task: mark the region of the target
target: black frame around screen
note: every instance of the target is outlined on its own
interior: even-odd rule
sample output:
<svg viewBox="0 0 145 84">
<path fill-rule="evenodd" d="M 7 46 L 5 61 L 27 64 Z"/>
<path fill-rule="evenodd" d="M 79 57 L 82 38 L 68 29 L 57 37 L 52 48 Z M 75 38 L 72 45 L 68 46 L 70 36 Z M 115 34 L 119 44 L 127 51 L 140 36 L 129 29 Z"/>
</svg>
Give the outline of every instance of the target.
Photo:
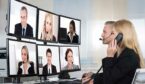
<svg viewBox="0 0 145 84">
<path fill-rule="evenodd" d="M 60 15 L 59 18 L 59 30 L 60 28 L 64 28 L 65 27 L 61 27 L 61 17 L 69 19 L 75 20 L 80 22 L 80 27 L 79 25 L 80 31 L 79 29 L 79 34 L 78 37 L 79 35 L 79 39 L 78 43 L 73 43 L 61 41 L 58 39 L 59 43 L 67 44 L 80 45 L 81 43 L 81 20 L 79 19 L 74 18 L 62 15 Z M 59 35 L 59 31 L 58 34 Z M 58 37 L 59 37 L 60 36 L 58 36 Z"/>
<path fill-rule="evenodd" d="M 9 42 L 11 41 L 20 42 L 34 44 L 36 47 L 36 43 L 32 42 L 24 41 L 20 41 L 12 39 L 7 39 L 7 50 L 8 62 L 7 60 L 8 66 L 8 70 L 7 70 L 9 78 L 10 77 L 22 77 L 33 76 L 37 76 L 38 75 L 37 71 L 38 73 L 37 69 L 38 65 L 37 67 L 38 63 L 37 62 L 38 62 L 37 51 L 36 53 L 36 70 L 35 74 L 31 75 L 22 75 L 24 74 L 20 75 L 16 74 L 17 75 L 11 75 L 10 72 L 10 63 L 9 65 L 10 61 L 9 63 L 10 59 L 9 55 L 10 57 L 9 52 L 10 52 L 9 49 L 10 45 L 9 47 Z M 35 51 L 37 50 L 37 47 L 34 48 L 36 48 Z"/>
<path fill-rule="evenodd" d="M 37 11 L 38 13 L 38 8 L 35 6 L 28 3 L 24 2 L 20 0 L 13 0 L 14 1 L 19 2 L 17 3 L 21 3 L 34 8 L 36 9 L 36 20 L 35 23 L 36 23 L 35 27 L 36 25 L 35 32 L 33 32 L 33 35 L 35 35 L 35 38 L 34 36 L 32 37 L 26 37 L 15 35 L 14 33 L 10 33 L 10 26 L 11 22 L 10 24 L 11 18 L 11 7 L 12 9 L 11 5 L 12 3 L 11 2 L 12 0 L 9 0 L 8 3 L 9 3 L 8 10 L 8 19 L 7 17 L 8 21 L 8 30 L 7 35 L 12 36 L 13 36 L 19 39 L 20 38 L 34 39 L 36 39 L 37 27 L 37 18 L 38 14 Z M 15 27 L 14 26 L 14 28 L 15 28 Z"/>
<path fill-rule="evenodd" d="M 37 52 L 36 50 L 37 53 L 37 59 L 38 57 L 37 62 L 37 70 L 38 76 L 48 76 L 57 75 L 61 72 L 60 63 L 60 54 L 59 50 L 60 52 L 59 47 L 58 45 L 47 45 L 41 44 L 37 44 L 36 47 Z M 43 74 L 39 74 L 39 57 L 38 53 L 39 54 L 38 50 L 38 46 L 51 47 L 58 47 L 58 51 L 59 59 L 59 66 L 60 72 L 58 72 L 55 74 L 49 74 L 45 75 Z"/>
</svg>

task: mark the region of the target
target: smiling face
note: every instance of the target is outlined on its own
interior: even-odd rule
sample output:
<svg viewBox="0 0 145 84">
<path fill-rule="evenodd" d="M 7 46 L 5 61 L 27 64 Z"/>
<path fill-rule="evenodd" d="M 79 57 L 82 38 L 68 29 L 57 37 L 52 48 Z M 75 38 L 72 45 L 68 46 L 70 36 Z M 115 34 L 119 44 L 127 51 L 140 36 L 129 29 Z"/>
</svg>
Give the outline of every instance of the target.
<svg viewBox="0 0 145 84">
<path fill-rule="evenodd" d="M 49 14 L 47 14 L 45 18 L 45 24 L 46 32 L 49 33 L 52 31 L 52 16 Z"/>
<path fill-rule="evenodd" d="M 72 64 L 73 62 L 73 54 L 70 50 L 67 55 L 67 60 L 68 64 Z"/>
<path fill-rule="evenodd" d="M 21 10 L 20 13 L 20 17 L 22 26 L 26 26 L 27 22 L 27 11 L 25 10 Z"/>
<path fill-rule="evenodd" d="M 28 60 L 27 61 L 28 57 L 27 54 L 28 54 L 26 49 L 24 47 L 21 52 L 22 60 L 23 62 L 27 62 Z"/>
<path fill-rule="evenodd" d="M 51 63 L 52 58 L 52 54 L 49 52 L 48 51 L 46 58 L 47 56 L 47 62 L 49 66 Z"/>
<path fill-rule="evenodd" d="M 111 33 L 112 35 L 112 25 L 108 24 L 107 23 L 104 27 L 103 31 L 101 35 L 102 39 L 103 37 L 103 42 L 102 40 L 103 44 L 109 44 L 110 43 L 112 39 L 110 39 Z"/>
</svg>

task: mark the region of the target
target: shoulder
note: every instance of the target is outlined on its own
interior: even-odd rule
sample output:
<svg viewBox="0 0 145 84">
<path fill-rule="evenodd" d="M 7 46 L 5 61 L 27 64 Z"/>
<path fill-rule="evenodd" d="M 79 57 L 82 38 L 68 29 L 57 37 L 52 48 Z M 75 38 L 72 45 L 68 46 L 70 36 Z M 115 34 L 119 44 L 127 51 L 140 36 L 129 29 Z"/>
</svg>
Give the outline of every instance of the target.
<svg viewBox="0 0 145 84">
<path fill-rule="evenodd" d="M 22 65 L 22 61 L 21 61 L 17 63 L 19 64 L 17 65 Z"/>
<path fill-rule="evenodd" d="M 56 38 L 53 34 L 53 41 L 56 41 Z"/>
<path fill-rule="evenodd" d="M 77 65 L 73 64 L 74 69 L 78 69 L 80 67 Z"/>
<path fill-rule="evenodd" d="M 75 36 L 78 37 L 78 36 L 75 32 Z"/>
<path fill-rule="evenodd" d="M 47 64 L 43 66 L 43 68 L 47 68 Z"/>
<path fill-rule="evenodd" d="M 17 27 L 21 26 L 21 23 L 17 23 L 16 25 L 15 23 L 15 27 Z"/>
<path fill-rule="evenodd" d="M 31 29 L 32 29 L 31 25 L 27 24 L 27 27 Z"/>
<path fill-rule="evenodd" d="M 122 51 L 123 55 L 125 55 L 127 57 L 132 57 L 137 56 L 137 54 L 134 50 L 129 48 L 125 48 L 123 52 Z"/>
<path fill-rule="evenodd" d="M 34 62 L 30 61 L 30 63 L 29 61 L 30 65 L 34 65 Z"/>
<path fill-rule="evenodd" d="M 19 62 L 18 63 L 18 67 L 19 67 L 24 63 L 21 61 Z"/>
<path fill-rule="evenodd" d="M 124 63 L 126 60 L 127 63 L 133 65 L 131 66 L 136 66 L 134 65 L 139 64 L 139 60 L 140 62 L 139 57 L 139 56 L 133 49 L 125 48 L 123 52 L 122 51 L 122 55 L 120 55 L 120 59 L 124 59 Z"/>
<path fill-rule="evenodd" d="M 56 68 L 56 66 L 52 64 L 52 67 Z"/>
<path fill-rule="evenodd" d="M 64 66 L 62 70 L 67 70 L 67 66 L 68 65 Z"/>
</svg>

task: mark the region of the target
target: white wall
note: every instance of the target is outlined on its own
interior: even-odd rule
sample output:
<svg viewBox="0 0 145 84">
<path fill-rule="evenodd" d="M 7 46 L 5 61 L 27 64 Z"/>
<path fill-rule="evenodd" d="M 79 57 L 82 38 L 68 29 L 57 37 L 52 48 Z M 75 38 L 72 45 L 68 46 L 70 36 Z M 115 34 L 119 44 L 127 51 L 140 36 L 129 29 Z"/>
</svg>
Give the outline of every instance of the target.
<svg viewBox="0 0 145 84">
<path fill-rule="evenodd" d="M 36 6 L 45 10 L 52 11 L 53 4 L 53 0 L 21 0 L 23 1 L 31 4 Z"/>
<path fill-rule="evenodd" d="M 7 25 L 6 16 L 7 12 L 7 8 L 8 4 L 7 6 L 8 2 L 7 0 L 0 0 L 0 19 L 1 17 L 0 24 L 0 47 L 6 47 L 6 35 L 5 28 Z"/>
</svg>

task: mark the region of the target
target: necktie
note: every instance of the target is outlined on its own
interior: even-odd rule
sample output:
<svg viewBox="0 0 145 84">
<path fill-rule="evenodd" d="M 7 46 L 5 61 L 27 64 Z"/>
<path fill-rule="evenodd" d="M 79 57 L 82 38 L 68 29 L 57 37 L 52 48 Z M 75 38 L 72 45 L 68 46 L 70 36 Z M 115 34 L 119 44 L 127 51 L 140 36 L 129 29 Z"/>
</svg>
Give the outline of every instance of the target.
<svg viewBox="0 0 145 84">
<path fill-rule="evenodd" d="M 50 74 L 50 69 L 47 71 L 49 71 L 48 74 Z"/>
<path fill-rule="evenodd" d="M 25 36 L 25 29 L 23 27 L 23 31 L 22 36 Z"/>
</svg>

